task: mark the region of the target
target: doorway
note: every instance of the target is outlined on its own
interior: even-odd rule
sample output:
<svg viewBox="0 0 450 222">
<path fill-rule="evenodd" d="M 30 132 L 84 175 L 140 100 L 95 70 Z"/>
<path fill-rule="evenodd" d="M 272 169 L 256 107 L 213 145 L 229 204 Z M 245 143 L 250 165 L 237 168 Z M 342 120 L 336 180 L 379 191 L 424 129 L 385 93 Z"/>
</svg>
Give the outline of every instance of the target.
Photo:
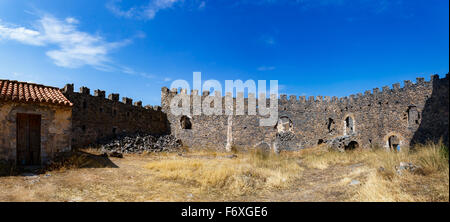
<svg viewBox="0 0 450 222">
<path fill-rule="evenodd" d="M 26 114 L 18 113 L 16 121 L 17 125 L 17 165 L 40 165 L 41 163 L 40 154 L 41 156 L 41 115 L 31 114 Z"/>
<path fill-rule="evenodd" d="M 399 138 L 395 135 L 393 135 L 388 138 L 388 144 L 390 149 L 394 151 L 400 151 L 400 142 Z"/>
</svg>

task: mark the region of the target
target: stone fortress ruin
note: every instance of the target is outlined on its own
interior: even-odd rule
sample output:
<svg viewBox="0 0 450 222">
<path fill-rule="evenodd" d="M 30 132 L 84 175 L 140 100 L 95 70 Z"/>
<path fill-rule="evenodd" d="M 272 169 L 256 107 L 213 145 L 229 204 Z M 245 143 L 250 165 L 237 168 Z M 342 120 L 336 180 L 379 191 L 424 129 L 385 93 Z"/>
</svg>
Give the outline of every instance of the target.
<svg viewBox="0 0 450 222">
<path fill-rule="evenodd" d="M 73 103 L 72 120 L 72 146 L 76 148 L 89 146 L 89 145 L 97 143 L 100 139 L 109 138 L 122 134 L 133 134 L 137 133 L 152 134 L 166 134 L 170 133 L 167 120 L 166 114 L 162 112 L 160 106 L 143 106 L 141 101 L 133 102 L 131 98 L 124 97 L 119 101 L 119 94 L 114 93 L 110 94 L 106 97 L 105 91 L 99 90 L 95 90 L 92 96 L 88 87 L 80 87 L 79 92 L 74 92 L 74 84 L 66 84 L 62 91 L 63 95 Z"/>
<path fill-rule="evenodd" d="M 398 150 L 418 143 L 437 142 L 442 139 L 443 143 L 448 146 L 449 100 L 449 79 L 448 74 L 443 78 L 433 74 L 428 82 L 423 78 L 417 78 L 416 83 L 406 80 L 401 88 L 399 83 L 393 84 L 391 88 L 387 86 L 383 87 L 381 92 L 378 88 L 366 92 L 341 98 L 322 96 L 313 97 L 280 95 L 278 102 L 278 122 L 272 126 L 260 126 L 258 115 L 248 115 L 248 98 L 244 98 L 245 115 L 173 115 L 170 111 L 170 102 L 177 93 L 187 94 L 187 90 L 182 90 L 162 88 L 161 97 L 162 111 L 167 114 L 167 118 L 170 126 L 170 131 L 186 145 L 192 147 L 226 148 L 232 146 L 246 148 L 258 147 L 278 151 L 284 149 L 293 150 L 311 147 L 325 143 L 339 150 L 353 149 L 359 147 L 367 148 L 376 147 L 382 147 Z M 200 95 L 193 89 L 188 96 L 191 104 L 195 97 L 201 97 L 202 101 L 211 94 L 207 90 Z M 227 99 L 232 99 L 235 108 L 237 100 L 229 94 L 222 98 L 220 91 L 215 94 L 221 98 L 223 107 Z M 244 93 L 237 93 L 242 99 Z M 267 98 L 267 108 L 270 102 Z"/>
<path fill-rule="evenodd" d="M 200 95 L 194 89 L 189 95 L 186 90 L 169 89 L 165 86 L 161 90 L 161 106 L 142 106 L 142 102 L 123 97 L 119 102 L 119 94 L 110 93 L 106 99 L 106 91 L 96 90 L 92 96 L 89 88 L 81 87 L 79 92 L 74 92 L 74 84 L 68 84 L 62 89 L 15 81 L 3 80 L 2 94 L 0 100 L 0 133 L 0 160 L 8 160 L 18 163 L 19 144 L 34 142 L 36 149 L 47 149 L 43 151 L 27 151 L 25 156 L 38 154 L 35 163 L 43 163 L 56 153 L 75 148 L 81 148 L 96 144 L 100 141 L 120 135 L 132 135 L 137 133 L 156 135 L 171 135 L 181 140 L 182 144 L 189 147 L 222 149 L 241 148 L 257 148 L 270 149 L 275 151 L 304 149 L 325 143 L 338 150 L 378 147 L 397 150 L 421 143 L 442 141 L 448 148 L 449 104 L 449 78 L 448 74 L 443 78 L 433 74 L 428 82 L 423 78 L 417 78 L 416 82 L 405 81 L 403 87 L 398 83 L 371 91 L 341 98 L 322 96 L 313 97 L 280 95 L 278 102 L 278 121 L 272 126 L 259 126 L 260 115 L 248 115 L 248 98 L 243 98 L 243 92 L 237 92 L 237 99 L 228 94 L 223 97 L 220 92 L 214 92 L 224 106 L 226 100 L 232 100 L 234 107 L 242 105 L 236 101 L 243 100 L 244 115 L 174 115 L 170 108 L 170 102 L 175 95 L 184 94 L 188 97 L 191 104 L 195 97 L 200 97 L 202 101 L 207 97 L 212 97 L 207 90 Z M 30 117 L 37 118 L 34 137 L 21 138 L 19 133 L 21 117 L 26 114 Z M 51 124 L 60 122 L 65 124 L 59 131 Z M 61 100 L 70 105 L 56 106 L 50 103 L 57 103 Z M 66 114 L 62 117 L 52 114 L 60 112 Z M 36 98 L 32 97 L 36 89 Z M 267 107 L 271 101 L 267 99 Z M 24 131 L 25 136 L 31 134 Z"/>
</svg>

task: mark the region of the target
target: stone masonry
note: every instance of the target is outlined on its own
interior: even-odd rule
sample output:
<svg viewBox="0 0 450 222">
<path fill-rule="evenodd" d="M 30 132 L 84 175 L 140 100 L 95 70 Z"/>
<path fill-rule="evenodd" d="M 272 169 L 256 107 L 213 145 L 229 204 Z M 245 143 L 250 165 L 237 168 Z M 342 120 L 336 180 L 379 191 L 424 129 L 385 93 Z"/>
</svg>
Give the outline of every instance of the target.
<svg viewBox="0 0 450 222">
<path fill-rule="evenodd" d="M 280 95 L 278 107 L 280 120 L 275 126 L 263 127 L 259 126 L 259 116 L 247 115 L 248 98 L 245 98 L 245 115 L 234 115 L 230 122 L 227 115 L 211 115 L 175 116 L 170 111 L 170 101 L 178 93 L 187 94 L 186 89 L 179 92 L 175 89 L 162 88 L 161 97 L 162 111 L 166 113 L 170 126 L 171 133 L 182 140 L 183 144 L 193 147 L 208 147 L 225 149 L 230 147 L 230 127 L 232 136 L 232 146 L 249 148 L 267 144 L 274 150 L 285 149 L 300 149 L 314 146 L 324 143 L 333 144 L 340 149 L 350 149 L 358 147 L 370 148 L 375 146 L 396 149 L 412 146 L 417 143 L 437 142 L 441 139 L 448 147 L 449 97 L 449 79 L 448 75 L 440 79 L 438 75 L 432 75 L 430 80 L 426 81 L 422 78 L 417 78 L 416 82 L 405 81 L 402 88 L 398 82 L 389 87 L 385 86 L 381 90 L 377 88 L 344 98 L 318 96 L 314 97 Z M 202 101 L 210 94 L 206 91 L 199 95 L 194 89 L 189 96 L 192 105 L 193 97 L 202 97 Z M 231 96 L 227 95 L 222 98 L 222 106 L 226 99 L 233 99 L 235 107 L 237 98 L 226 98 Z M 185 127 L 186 120 L 190 122 L 189 127 Z M 227 125 L 231 122 L 232 126 Z"/>
<path fill-rule="evenodd" d="M 169 133 L 169 126 L 167 120 L 166 114 L 161 111 L 161 107 L 157 106 L 142 106 L 142 102 L 138 101 L 133 104 L 132 99 L 124 97 L 119 102 L 119 94 L 110 94 L 105 99 L 105 91 L 99 90 L 95 90 L 92 96 L 88 87 L 80 87 L 79 92 L 74 92 L 74 88 L 73 84 L 67 84 L 61 91 L 73 104 L 72 127 L 72 146 L 76 148 L 89 146 L 98 142 L 99 140 L 114 137 L 117 135 L 129 135 L 138 133 L 160 135 Z"/>
</svg>

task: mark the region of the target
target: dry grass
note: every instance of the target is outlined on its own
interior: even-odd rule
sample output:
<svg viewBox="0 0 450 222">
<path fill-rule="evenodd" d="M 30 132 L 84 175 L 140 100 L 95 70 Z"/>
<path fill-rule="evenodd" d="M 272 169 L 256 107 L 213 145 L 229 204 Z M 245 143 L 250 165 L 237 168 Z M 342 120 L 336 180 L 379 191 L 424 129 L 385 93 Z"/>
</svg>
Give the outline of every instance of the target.
<svg viewBox="0 0 450 222">
<path fill-rule="evenodd" d="M 367 174 L 362 184 L 359 188 L 355 195 L 348 199 L 351 201 L 442 201 L 449 201 L 449 166 L 448 149 L 441 144 L 443 143 L 434 144 L 420 145 L 411 150 L 406 149 L 400 152 L 390 152 L 383 149 L 357 150 L 343 153 L 339 152 L 329 151 L 323 147 L 312 152 L 310 150 L 305 153 L 302 160 L 305 165 L 310 168 L 321 169 L 326 169 L 330 166 L 337 165 L 344 165 L 361 164 L 359 171 L 353 174 L 354 178 L 362 174 Z M 397 174 L 396 168 L 401 162 L 410 162 L 416 165 L 420 166 L 421 170 L 416 173 L 405 172 L 401 175 Z M 350 174 L 346 177 L 340 182 L 345 183 L 351 181 L 352 175 Z"/>
<path fill-rule="evenodd" d="M 227 198 L 239 196 L 285 188 L 292 186 L 294 181 L 301 177 L 302 168 L 297 164 L 296 159 L 285 155 L 266 155 L 257 152 L 239 153 L 237 158 L 226 158 L 228 154 L 204 151 L 200 156 L 197 152 L 196 156 L 187 158 L 179 158 L 175 156 L 170 156 L 157 161 L 148 163 L 146 167 L 154 173 L 157 179 L 166 181 L 170 181 L 194 187 L 191 191 L 196 194 L 209 195 L 217 195 L 221 198 Z M 215 158 L 204 158 L 209 156 Z"/>
<path fill-rule="evenodd" d="M 230 154 L 208 150 L 186 151 L 181 157 L 176 153 L 166 153 L 135 155 L 126 155 L 123 159 L 103 157 L 94 150 L 88 150 L 64 158 L 64 164 L 56 164 L 48 171 L 35 177 L 13 176 L 0 177 L 0 201 L 449 201 L 449 177 L 448 152 L 439 144 L 431 144 L 424 146 L 419 146 L 410 151 L 390 152 L 381 149 L 365 150 L 356 150 L 344 153 L 330 151 L 324 146 L 293 152 L 286 152 L 279 155 L 261 153 L 252 151 L 236 153 L 237 157 L 230 158 Z M 399 176 L 394 169 L 401 162 L 411 162 L 422 167 L 421 174 L 405 173 Z M 361 183 L 352 185 L 355 180 Z"/>
<path fill-rule="evenodd" d="M 448 150 L 440 144 L 429 144 L 424 146 L 417 146 L 413 151 L 409 151 L 394 153 L 380 152 L 371 162 L 372 166 L 381 166 L 385 170 L 379 170 L 371 172 L 366 183 L 363 185 L 354 199 L 358 201 L 445 201 L 449 202 L 449 167 Z M 399 176 L 395 170 L 395 166 L 398 166 L 400 162 L 411 162 L 423 168 L 419 173 L 412 173 L 406 172 Z"/>
</svg>

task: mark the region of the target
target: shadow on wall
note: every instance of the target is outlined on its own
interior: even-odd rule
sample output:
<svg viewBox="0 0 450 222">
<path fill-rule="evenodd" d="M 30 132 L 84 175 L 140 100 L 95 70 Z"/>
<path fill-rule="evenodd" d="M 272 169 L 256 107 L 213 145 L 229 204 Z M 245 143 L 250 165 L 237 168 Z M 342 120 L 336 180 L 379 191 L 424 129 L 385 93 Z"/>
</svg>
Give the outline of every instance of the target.
<svg viewBox="0 0 450 222">
<path fill-rule="evenodd" d="M 443 143 L 448 147 L 449 147 L 449 78 L 447 73 L 445 78 L 441 79 L 435 78 L 433 81 L 433 90 L 430 98 L 428 98 L 426 102 L 423 110 L 421 114 L 422 120 L 410 143 L 411 147 L 417 144 L 424 144 L 430 142 L 438 143 L 441 138 Z"/>
</svg>

